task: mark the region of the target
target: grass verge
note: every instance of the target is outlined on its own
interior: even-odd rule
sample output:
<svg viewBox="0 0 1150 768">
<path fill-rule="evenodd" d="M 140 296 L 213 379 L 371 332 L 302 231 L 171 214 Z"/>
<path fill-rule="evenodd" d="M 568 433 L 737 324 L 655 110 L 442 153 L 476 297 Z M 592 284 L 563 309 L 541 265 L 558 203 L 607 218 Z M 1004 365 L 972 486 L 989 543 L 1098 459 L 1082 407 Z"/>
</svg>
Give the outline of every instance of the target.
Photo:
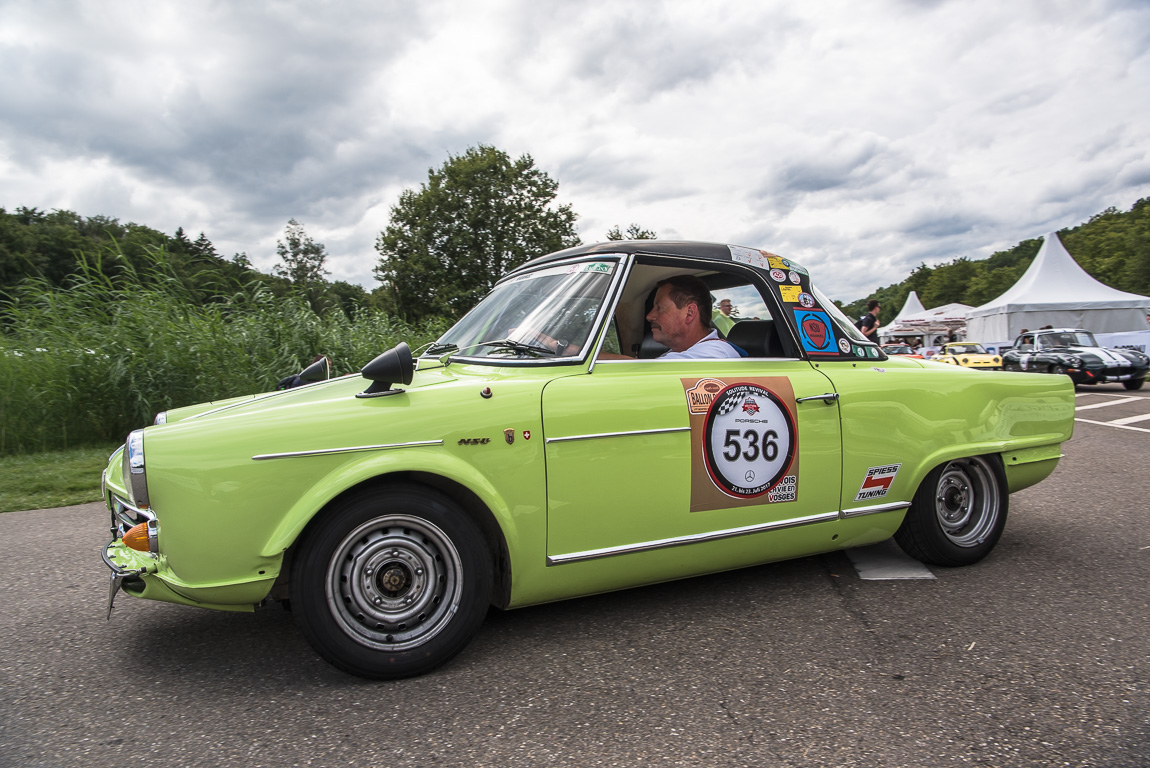
<svg viewBox="0 0 1150 768">
<path fill-rule="evenodd" d="M 109 456 L 117 446 L 86 448 L 0 457 L 0 513 L 13 511 L 59 507 L 101 500 L 100 476 Z"/>
</svg>

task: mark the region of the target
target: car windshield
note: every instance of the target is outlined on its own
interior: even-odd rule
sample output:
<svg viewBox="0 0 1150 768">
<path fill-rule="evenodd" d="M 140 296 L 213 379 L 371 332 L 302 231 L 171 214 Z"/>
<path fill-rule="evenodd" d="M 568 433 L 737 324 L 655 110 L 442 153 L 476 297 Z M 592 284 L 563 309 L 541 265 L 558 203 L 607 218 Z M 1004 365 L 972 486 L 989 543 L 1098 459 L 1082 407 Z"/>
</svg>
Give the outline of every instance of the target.
<svg viewBox="0 0 1150 768">
<path fill-rule="evenodd" d="M 592 261 L 551 267 L 519 275 L 502 281 L 471 311 L 422 354 L 430 356 L 453 353 L 470 358 L 489 358 L 504 361 L 510 358 L 555 358 L 556 341 L 566 342 L 566 347 L 577 352 L 586 346 L 617 265 L 614 261 Z M 560 356 L 570 356 L 573 352 L 560 349 Z"/>
<path fill-rule="evenodd" d="M 909 346 L 903 345 L 885 345 L 881 348 L 888 354 L 913 354 L 913 350 Z"/>
<path fill-rule="evenodd" d="M 947 350 L 950 354 L 987 354 L 986 350 L 979 344 L 973 343 L 948 345 Z"/>
<path fill-rule="evenodd" d="M 846 334 L 855 341 L 864 342 L 868 341 L 867 338 L 842 311 L 836 304 L 828 298 L 816 287 L 812 285 L 812 292 L 824 310 L 833 318 L 837 321 L 840 331 Z"/>
<path fill-rule="evenodd" d="M 1099 346 L 1089 331 L 1061 331 L 1053 333 L 1041 334 L 1038 338 L 1038 344 L 1040 348 L 1059 348 L 1076 346 L 1085 347 L 1094 347 Z"/>
</svg>

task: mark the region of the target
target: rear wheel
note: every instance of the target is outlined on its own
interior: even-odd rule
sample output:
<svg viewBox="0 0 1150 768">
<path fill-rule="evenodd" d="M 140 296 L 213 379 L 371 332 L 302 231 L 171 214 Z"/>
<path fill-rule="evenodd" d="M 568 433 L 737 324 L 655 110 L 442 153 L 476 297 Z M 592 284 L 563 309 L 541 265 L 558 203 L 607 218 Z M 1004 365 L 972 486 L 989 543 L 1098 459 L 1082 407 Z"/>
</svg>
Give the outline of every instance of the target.
<svg viewBox="0 0 1150 768">
<path fill-rule="evenodd" d="M 923 562 L 943 566 L 959 566 L 972 564 L 982 559 L 994 548 L 1004 529 L 1008 508 L 1008 495 L 1003 471 L 996 457 L 981 456 L 950 461 L 933 469 L 920 486 L 902 524 L 895 535 L 896 541 L 906 553 Z"/>
<path fill-rule="evenodd" d="M 1128 390 L 1139 390 L 1142 388 L 1145 378 L 1138 378 L 1136 379 L 1131 379 L 1123 382 L 1123 386 Z"/>
<path fill-rule="evenodd" d="M 484 619 L 490 599 L 492 579 L 491 558 L 482 535 L 473 521 L 449 498 L 420 486 L 388 486 L 365 492 L 327 511 L 309 530 L 294 561 L 291 581 L 293 613 L 304 636 L 322 657 L 345 672 L 365 678 L 392 679 L 425 673 L 452 658 L 471 640 Z"/>
</svg>

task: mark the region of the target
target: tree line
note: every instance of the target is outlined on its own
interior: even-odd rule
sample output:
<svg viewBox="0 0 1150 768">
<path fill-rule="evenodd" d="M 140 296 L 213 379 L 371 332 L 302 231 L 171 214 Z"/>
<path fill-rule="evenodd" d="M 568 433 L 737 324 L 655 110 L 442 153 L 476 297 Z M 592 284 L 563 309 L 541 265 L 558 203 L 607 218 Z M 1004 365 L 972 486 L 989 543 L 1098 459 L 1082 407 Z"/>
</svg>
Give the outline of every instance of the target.
<svg viewBox="0 0 1150 768">
<path fill-rule="evenodd" d="M 407 323 L 433 318 L 456 319 L 477 302 L 503 273 L 532 257 L 580 244 L 575 228 L 577 215 L 568 204 L 557 204 L 558 182 L 536 167 L 529 154 L 514 159 L 492 146 L 480 145 L 449 157 L 419 188 L 405 190 L 391 210 L 390 221 L 374 243 L 379 258 L 373 272 L 380 284 L 372 291 L 351 283 L 327 280 L 326 249 L 307 234 L 302 223 L 292 218 L 277 245 L 278 262 L 269 275 L 255 270 L 245 252 L 223 257 L 203 232 L 192 240 L 181 228 L 170 236 L 149 227 L 102 216 L 85 218 L 73 212 L 18 208 L 11 214 L 0 207 L 0 303 L 11 298 L 15 287 L 31 276 L 49 286 L 66 287 L 79 275 L 81 261 L 112 279 L 129 271 L 145 277 L 156 272 L 148 266 L 158 259 L 166 265 L 162 273 L 177 278 L 189 296 L 196 302 L 226 301 L 237 285 L 256 283 L 273 296 L 299 295 L 321 316 L 338 310 L 350 319 L 365 308 L 390 314 Z M 851 316 L 861 315 L 869 299 L 879 300 L 889 318 L 899 311 L 913 290 L 927 308 L 955 302 L 978 306 L 1003 293 L 1024 273 L 1042 244 L 1035 238 L 977 261 L 963 256 L 937 266 L 919 265 L 907 278 L 840 306 Z M 1078 226 L 1058 232 L 1064 244 L 1088 273 L 1107 285 L 1133 293 L 1150 294 L 1150 198 L 1143 198 L 1125 212 L 1111 207 Z M 655 238 L 657 233 L 633 223 L 624 231 L 618 225 L 606 232 L 606 239 Z"/>
<path fill-rule="evenodd" d="M 440 168 L 430 169 L 427 183 L 403 192 L 391 211 L 390 222 L 374 244 L 380 258 L 373 272 L 381 285 L 370 292 L 358 285 L 328 280 L 326 247 L 309 236 L 300 222 L 290 219 L 276 248 L 279 259 L 270 275 L 257 271 L 244 251 L 225 259 L 202 231 L 194 241 L 180 228 L 172 236 L 148 227 L 103 216 L 85 218 L 71 211 L 46 211 L 22 207 L 10 213 L 0 207 L 0 301 L 11 300 L 15 288 L 30 277 L 47 286 L 65 288 L 92 269 L 113 280 L 129 273 L 146 282 L 157 274 L 176 279 L 195 302 L 227 301 L 237 287 L 255 283 L 274 296 L 300 295 L 322 316 L 338 310 L 352 320 L 364 307 L 391 314 L 408 323 L 434 318 L 457 319 L 480 299 L 503 273 L 535 256 L 581 244 L 574 227 L 577 216 L 569 205 L 556 205 L 558 183 L 536 167 L 529 154 L 514 159 L 492 146 L 480 145 L 448 159 Z M 606 233 L 607 239 L 655 238 L 655 232 L 632 223 L 624 233 L 617 225 Z"/>
<path fill-rule="evenodd" d="M 915 291 L 924 307 L 929 308 L 955 303 L 979 306 L 996 298 L 1014 285 L 1027 269 L 1041 248 L 1042 239 L 1027 239 L 1007 250 L 997 252 L 985 259 L 977 260 L 961 257 L 933 267 L 922 264 L 902 281 L 879 289 L 869 295 L 842 306 L 850 318 L 864 314 L 868 300 L 878 300 L 883 307 L 883 317 L 892 318 L 900 311 L 911 291 Z M 1125 213 L 1113 207 L 1095 215 L 1083 224 L 1058 231 L 1059 238 L 1078 264 L 1095 279 L 1118 290 L 1150 296 L 1150 198 L 1141 198 Z"/>
</svg>

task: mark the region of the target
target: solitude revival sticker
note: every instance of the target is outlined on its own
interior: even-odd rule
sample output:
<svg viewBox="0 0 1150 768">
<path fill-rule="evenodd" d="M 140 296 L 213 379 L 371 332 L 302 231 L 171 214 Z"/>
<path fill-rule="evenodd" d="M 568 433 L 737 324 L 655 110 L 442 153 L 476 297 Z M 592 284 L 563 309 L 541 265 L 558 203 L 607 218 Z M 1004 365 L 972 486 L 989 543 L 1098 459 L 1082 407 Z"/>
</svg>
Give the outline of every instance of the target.
<svg viewBox="0 0 1150 768">
<path fill-rule="evenodd" d="M 796 501 L 798 496 L 798 436 L 794 415 L 794 397 L 789 380 L 784 377 L 756 377 L 731 383 L 712 378 L 682 380 L 689 413 L 692 446 L 691 511 L 729 508 L 735 506 Z"/>
</svg>

